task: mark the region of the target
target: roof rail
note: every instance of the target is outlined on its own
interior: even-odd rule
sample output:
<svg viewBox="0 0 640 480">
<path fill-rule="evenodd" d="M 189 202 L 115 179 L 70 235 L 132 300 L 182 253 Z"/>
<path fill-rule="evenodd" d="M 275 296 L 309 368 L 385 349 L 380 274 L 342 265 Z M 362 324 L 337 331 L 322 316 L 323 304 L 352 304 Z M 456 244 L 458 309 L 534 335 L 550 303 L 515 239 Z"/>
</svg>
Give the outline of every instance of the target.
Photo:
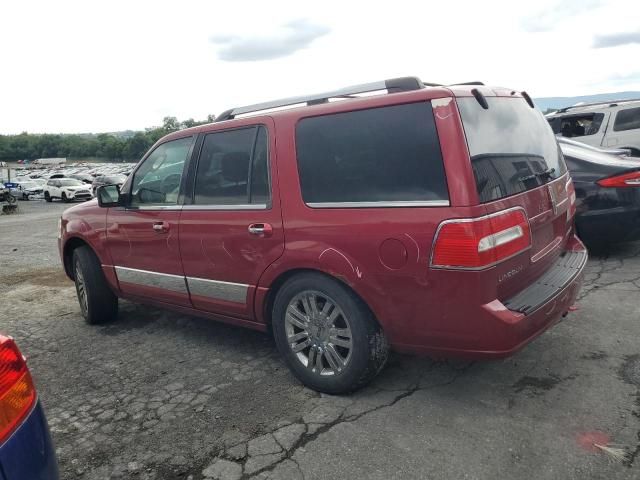
<svg viewBox="0 0 640 480">
<path fill-rule="evenodd" d="M 640 101 L 640 98 L 632 98 L 630 99 L 609 100 L 607 101 L 595 102 L 586 104 L 576 105 L 565 107 L 559 109 L 554 113 L 564 113 L 571 109 L 581 108 L 585 107 L 603 105 L 616 106 L 620 103 L 638 101 Z"/>
<path fill-rule="evenodd" d="M 451 84 L 448 86 L 462 86 L 466 85 L 477 86 L 482 86 L 486 85 L 482 82 L 478 81 L 471 81 L 469 82 L 463 82 Z"/>
<path fill-rule="evenodd" d="M 416 77 L 400 77 L 376 82 L 347 87 L 332 91 L 312 95 L 293 97 L 261 103 L 230 109 L 224 112 L 217 117 L 215 121 L 218 122 L 232 119 L 239 115 L 270 109 L 305 103 L 308 105 L 313 105 L 323 103 L 327 103 L 330 98 L 348 98 L 358 94 L 372 92 L 382 90 L 386 90 L 390 93 L 418 90 L 424 88 L 424 85 L 420 79 Z"/>
</svg>

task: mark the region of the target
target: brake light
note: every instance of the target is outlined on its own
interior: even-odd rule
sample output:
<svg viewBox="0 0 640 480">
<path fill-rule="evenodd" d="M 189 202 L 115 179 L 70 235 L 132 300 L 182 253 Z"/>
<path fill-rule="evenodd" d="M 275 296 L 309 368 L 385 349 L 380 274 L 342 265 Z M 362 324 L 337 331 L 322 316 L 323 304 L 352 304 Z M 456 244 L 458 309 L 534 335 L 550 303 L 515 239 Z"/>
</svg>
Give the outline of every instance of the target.
<svg viewBox="0 0 640 480">
<path fill-rule="evenodd" d="M 611 187 L 615 188 L 628 187 L 640 187 L 640 170 L 631 172 L 606 178 L 597 181 L 596 183 L 603 187 Z"/>
<path fill-rule="evenodd" d="M 27 414 L 35 401 L 36 395 L 32 380 L 24 360 L 14 341 L 10 338 L 0 336 L 0 444 L 6 440 Z"/>
<path fill-rule="evenodd" d="M 529 223 L 524 210 L 520 208 L 515 208 L 480 218 L 448 220 L 441 223 L 436 234 L 431 261 L 431 266 L 435 268 L 458 269 L 471 269 L 475 270 L 489 267 L 529 248 L 531 244 L 531 233 Z"/>
<path fill-rule="evenodd" d="M 566 185 L 566 189 L 569 200 L 569 208 L 567 211 L 567 222 L 569 222 L 574 216 L 577 210 L 576 199 L 576 195 L 575 188 L 573 182 L 571 178 L 568 178 Z"/>
</svg>

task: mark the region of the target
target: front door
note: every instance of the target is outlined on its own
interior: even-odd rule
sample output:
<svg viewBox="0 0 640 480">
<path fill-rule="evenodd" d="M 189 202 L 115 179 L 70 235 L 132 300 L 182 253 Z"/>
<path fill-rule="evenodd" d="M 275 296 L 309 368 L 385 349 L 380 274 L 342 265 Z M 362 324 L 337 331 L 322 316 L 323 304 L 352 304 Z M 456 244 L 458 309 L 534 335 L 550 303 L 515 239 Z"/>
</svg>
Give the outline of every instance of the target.
<svg viewBox="0 0 640 480">
<path fill-rule="evenodd" d="M 179 198 L 185 164 L 192 147 L 194 139 L 190 136 L 161 144 L 152 151 L 137 168 L 132 178 L 123 188 L 126 198 L 124 207 L 110 208 L 107 215 L 106 241 L 121 290 L 126 294 L 189 307 L 190 301 L 180 258 L 179 237 L 180 202 Z"/>
<path fill-rule="evenodd" d="M 200 155 L 195 170 L 195 180 L 190 198 L 185 200 L 180 223 L 180 247 L 183 265 L 193 306 L 205 311 L 249 320 L 253 319 L 253 299 L 259 278 L 266 268 L 282 254 L 284 247 L 283 225 L 279 206 L 273 136 L 273 124 L 267 125 L 251 125 L 246 127 L 212 132 L 204 136 Z"/>
</svg>

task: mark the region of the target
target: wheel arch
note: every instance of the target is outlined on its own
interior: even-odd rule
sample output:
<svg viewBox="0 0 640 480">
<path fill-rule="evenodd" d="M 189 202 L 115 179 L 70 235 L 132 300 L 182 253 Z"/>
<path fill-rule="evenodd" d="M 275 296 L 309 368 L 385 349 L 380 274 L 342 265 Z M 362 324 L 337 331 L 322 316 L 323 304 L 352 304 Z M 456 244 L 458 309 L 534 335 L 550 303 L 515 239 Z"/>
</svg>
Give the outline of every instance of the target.
<svg viewBox="0 0 640 480">
<path fill-rule="evenodd" d="M 67 239 L 64 245 L 63 250 L 63 264 L 66 275 L 72 280 L 74 280 L 73 269 L 73 252 L 78 248 L 83 246 L 87 246 L 95 253 L 95 251 L 86 240 L 76 236 Z"/>
<path fill-rule="evenodd" d="M 261 314 L 269 332 L 271 332 L 272 326 L 272 311 L 276 296 L 284 284 L 290 279 L 298 275 L 306 273 L 312 273 L 319 274 L 338 283 L 346 288 L 370 312 L 375 322 L 379 325 L 382 330 L 384 326 L 380 321 L 370 304 L 346 279 L 323 270 L 315 268 L 303 267 L 305 268 L 294 268 L 281 272 L 271 283 L 261 306 Z"/>
</svg>

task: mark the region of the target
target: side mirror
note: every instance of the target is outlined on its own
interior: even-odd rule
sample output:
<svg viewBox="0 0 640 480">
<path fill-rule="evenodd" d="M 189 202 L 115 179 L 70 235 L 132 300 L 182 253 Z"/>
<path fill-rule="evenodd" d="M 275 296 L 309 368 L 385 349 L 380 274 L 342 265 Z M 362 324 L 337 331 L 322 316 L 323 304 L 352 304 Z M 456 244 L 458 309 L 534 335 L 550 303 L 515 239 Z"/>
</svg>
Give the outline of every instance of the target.
<svg viewBox="0 0 640 480">
<path fill-rule="evenodd" d="M 118 206 L 121 204 L 120 199 L 120 191 L 119 186 L 115 185 L 103 185 L 96 188 L 96 195 L 98 202 L 99 207 L 106 208 Z"/>
</svg>

